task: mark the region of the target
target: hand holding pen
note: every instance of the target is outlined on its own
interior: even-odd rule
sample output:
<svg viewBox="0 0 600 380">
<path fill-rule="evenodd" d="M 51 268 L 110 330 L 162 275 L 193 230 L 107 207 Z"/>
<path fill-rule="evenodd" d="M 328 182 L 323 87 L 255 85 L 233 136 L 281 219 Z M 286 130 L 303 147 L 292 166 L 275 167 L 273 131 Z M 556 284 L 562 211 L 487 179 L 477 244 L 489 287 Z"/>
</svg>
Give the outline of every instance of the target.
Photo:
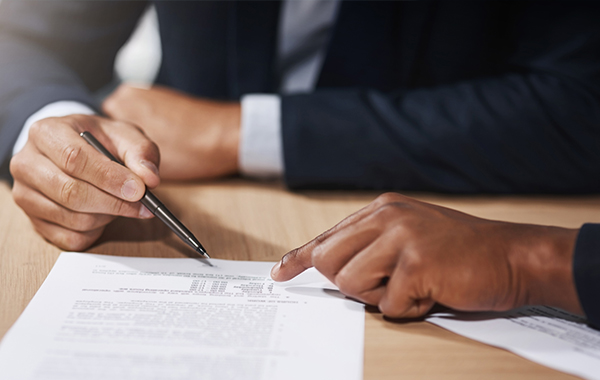
<svg viewBox="0 0 600 380">
<path fill-rule="evenodd" d="M 205 258 L 210 258 L 205 249 L 198 240 L 167 208 L 156 196 L 146 189 L 144 195 L 140 201 L 148 210 L 157 217 L 179 237 L 182 241 L 193 249 L 201 256 Z M 84 139 L 99 152 L 113 161 L 122 164 L 89 132 L 85 131 L 80 134 L 83 139 Z"/>
<path fill-rule="evenodd" d="M 42 119 L 33 125 L 24 148 L 12 158 L 10 166 L 14 181 L 13 196 L 16 202 L 27 214 L 36 230 L 45 238 L 62 249 L 80 251 L 90 246 L 102 233 L 106 225 L 119 216 L 144 219 L 153 217 L 152 213 L 139 202 L 144 195 L 147 187 L 154 188 L 161 182 L 158 174 L 159 154 L 157 146 L 145 136 L 141 130 L 131 124 L 91 115 L 71 115 L 63 117 Z M 111 161 L 100 154 L 79 135 L 82 131 L 89 131 L 106 146 L 111 148 L 117 158 L 125 163 L 126 167 Z"/>
</svg>

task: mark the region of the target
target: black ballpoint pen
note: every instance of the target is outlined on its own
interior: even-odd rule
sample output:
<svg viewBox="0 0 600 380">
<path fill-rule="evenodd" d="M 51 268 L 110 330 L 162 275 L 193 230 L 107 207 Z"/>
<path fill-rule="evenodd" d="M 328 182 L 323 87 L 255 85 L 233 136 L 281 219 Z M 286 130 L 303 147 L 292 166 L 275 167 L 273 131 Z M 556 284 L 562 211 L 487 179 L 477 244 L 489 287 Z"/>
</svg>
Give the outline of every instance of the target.
<svg viewBox="0 0 600 380">
<path fill-rule="evenodd" d="M 165 224 L 182 240 L 204 258 L 211 258 L 195 236 L 168 210 L 156 196 L 146 189 L 145 193 L 140 202 L 158 218 Z M 85 139 L 88 143 L 98 151 L 113 161 L 122 165 L 124 165 L 112 155 L 92 134 L 86 131 L 81 133 L 80 136 Z"/>
</svg>

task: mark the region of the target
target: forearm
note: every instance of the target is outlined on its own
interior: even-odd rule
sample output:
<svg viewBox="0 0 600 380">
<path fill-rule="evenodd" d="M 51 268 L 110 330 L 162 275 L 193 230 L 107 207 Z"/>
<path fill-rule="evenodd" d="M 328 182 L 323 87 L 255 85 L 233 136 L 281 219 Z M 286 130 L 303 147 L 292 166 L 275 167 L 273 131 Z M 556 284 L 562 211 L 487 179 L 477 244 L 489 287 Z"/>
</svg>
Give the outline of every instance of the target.
<svg viewBox="0 0 600 380">
<path fill-rule="evenodd" d="M 600 190 L 600 152 L 597 148 L 599 140 L 592 126 L 600 123 L 600 110 L 597 96 L 572 82 L 541 74 L 520 75 L 510 74 L 502 77 L 390 94 L 369 90 L 318 91 L 313 94 L 282 97 L 282 132 L 287 184 L 293 188 L 321 187 L 426 190 L 467 193 L 480 192 L 508 193 L 591 192 Z"/>
</svg>

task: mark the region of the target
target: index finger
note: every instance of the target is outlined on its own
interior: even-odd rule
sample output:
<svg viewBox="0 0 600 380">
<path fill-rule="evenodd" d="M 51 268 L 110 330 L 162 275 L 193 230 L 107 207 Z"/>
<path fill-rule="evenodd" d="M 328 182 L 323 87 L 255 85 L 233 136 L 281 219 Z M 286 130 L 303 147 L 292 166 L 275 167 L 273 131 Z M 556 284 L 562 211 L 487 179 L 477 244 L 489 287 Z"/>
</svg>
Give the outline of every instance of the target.
<svg viewBox="0 0 600 380">
<path fill-rule="evenodd" d="M 56 119 L 49 119 L 41 122 L 36 125 L 30 136 L 38 150 L 49 159 L 62 171 L 70 176 L 84 181 L 104 191 L 121 199 L 132 202 L 137 201 L 142 197 L 145 191 L 145 185 L 141 178 L 127 168 L 112 161 L 97 151 L 79 136 L 78 132 L 64 120 Z"/>
<path fill-rule="evenodd" d="M 345 218 L 339 223 L 304 245 L 293 250 L 284 255 L 280 261 L 271 269 L 271 276 L 274 281 L 286 281 L 295 277 L 309 268 L 313 267 L 312 254 L 315 248 L 323 243 L 340 231 L 346 227 L 351 225 L 361 220 L 368 215 L 379 206 L 376 201 L 371 203 L 358 211 Z"/>
</svg>

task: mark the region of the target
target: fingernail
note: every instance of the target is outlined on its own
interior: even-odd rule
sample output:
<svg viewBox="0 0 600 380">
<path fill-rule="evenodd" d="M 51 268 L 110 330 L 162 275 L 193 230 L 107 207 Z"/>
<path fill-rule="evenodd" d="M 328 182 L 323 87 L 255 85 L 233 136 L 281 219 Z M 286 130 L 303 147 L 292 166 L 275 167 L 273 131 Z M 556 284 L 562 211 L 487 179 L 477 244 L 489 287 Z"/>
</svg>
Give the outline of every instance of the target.
<svg viewBox="0 0 600 380">
<path fill-rule="evenodd" d="M 137 192 L 137 186 L 134 180 L 132 179 L 127 181 L 126 181 L 122 188 L 122 194 L 125 199 L 130 199 L 134 198 Z"/>
<path fill-rule="evenodd" d="M 271 276 L 272 278 L 276 276 L 279 271 L 281 267 L 281 262 L 280 260 L 271 270 Z"/>
<path fill-rule="evenodd" d="M 143 205 L 140 206 L 139 217 L 142 219 L 148 219 L 153 217 L 154 216 L 150 210 Z"/>
<path fill-rule="evenodd" d="M 142 165 L 151 171 L 157 176 L 159 176 L 159 171 L 156 165 L 153 163 L 149 161 L 145 160 L 141 160 L 140 163 Z"/>
</svg>

